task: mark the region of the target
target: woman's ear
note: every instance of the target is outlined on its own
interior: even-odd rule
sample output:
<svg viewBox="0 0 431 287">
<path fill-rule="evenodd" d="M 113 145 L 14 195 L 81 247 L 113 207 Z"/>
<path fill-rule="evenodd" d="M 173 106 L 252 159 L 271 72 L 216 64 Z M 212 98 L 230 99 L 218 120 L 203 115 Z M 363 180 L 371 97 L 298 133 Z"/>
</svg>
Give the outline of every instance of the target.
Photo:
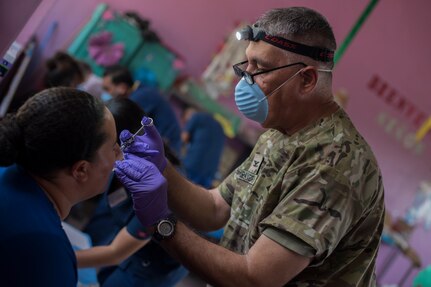
<svg viewBox="0 0 431 287">
<path fill-rule="evenodd" d="M 71 169 L 72 175 L 76 181 L 80 182 L 84 182 L 88 180 L 89 174 L 90 166 L 89 162 L 84 160 L 80 160 L 74 164 L 73 165 Z"/>
<path fill-rule="evenodd" d="M 311 66 L 306 67 L 301 70 L 300 75 L 302 78 L 302 90 L 304 93 L 308 93 L 312 91 L 315 87 L 317 83 L 318 75 L 316 68 Z"/>
</svg>

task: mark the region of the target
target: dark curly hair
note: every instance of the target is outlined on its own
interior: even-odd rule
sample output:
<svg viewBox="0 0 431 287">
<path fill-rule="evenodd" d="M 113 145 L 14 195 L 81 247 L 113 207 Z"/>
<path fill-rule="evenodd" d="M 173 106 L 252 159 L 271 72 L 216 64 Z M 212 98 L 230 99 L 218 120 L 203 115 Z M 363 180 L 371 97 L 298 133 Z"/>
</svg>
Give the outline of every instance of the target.
<svg viewBox="0 0 431 287">
<path fill-rule="evenodd" d="M 44 79 L 44 83 L 46 88 L 53 87 L 58 87 L 62 86 L 67 87 L 73 87 L 77 83 L 84 81 L 84 74 L 80 65 L 80 63 L 67 53 L 58 50 L 54 56 L 46 61 L 46 66 L 47 70 Z"/>
<path fill-rule="evenodd" d="M 96 152 L 106 139 L 107 135 L 102 130 L 104 122 L 104 106 L 102 102 L 89 94 L 72 88 L 63 88 L 46 89 L 27 100 L 15 114 L 10 114 L 0 121 L 0 166 L 8 166 L 15 163 L 38 176 L 45 177 L 51 177 L 51 173 L 59 169 L 71 166 L 79 160 L 93 160 Z"/>
</svg>

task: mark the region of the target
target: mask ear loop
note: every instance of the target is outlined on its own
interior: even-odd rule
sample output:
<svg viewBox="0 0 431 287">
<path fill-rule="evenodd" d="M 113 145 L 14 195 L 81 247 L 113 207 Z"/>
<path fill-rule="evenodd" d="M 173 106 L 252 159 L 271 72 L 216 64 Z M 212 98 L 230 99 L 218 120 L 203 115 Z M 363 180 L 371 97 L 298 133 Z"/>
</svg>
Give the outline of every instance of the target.
<svg viewBox="0 0 431 287">
<path fill-rule="evenodd" d="M 318 71 L 322 72 L 326 72 L 331 73 L 332 71 L 332 69 L 315 69 Z"/>
<path fill-rule="evenodd" d="M 324 72 L 331 73 L 332 71 L 332 69 L 316 69 L 316 71 L 320 72 Z M 316 84 L 313 88 L 313 92 L 314 90 L 316 86 Z M 317 81 L 316 82 L 317 84 Z"/>
<path fill-rule="evenodd" d="M 299 74 L 300 73 L 305 69 L 305 67 L 299 70 L 292 76 L 285 81 L 269 94 L 264 98 L 263 98 L 257 102 L 259 103 L 265 100 L 269 97 L 273 95 L 275 93 L 289 81 Z M 317 71 L 324 72 L 332 72 L 332 69 L 316 69 Z"/>
<path fill-rule="evenodd" d="M 295 77 L 302 71 L 303 71 L 304 68 L 303 68 L 299 70 L 293 75 L 285 81 L 270 93 L 264 98 L 263 98 L 257 102 L 259 103 L 265 100 L 269 97 L 273 95 L 275 93 L 289 81 Z"/>
</svg>

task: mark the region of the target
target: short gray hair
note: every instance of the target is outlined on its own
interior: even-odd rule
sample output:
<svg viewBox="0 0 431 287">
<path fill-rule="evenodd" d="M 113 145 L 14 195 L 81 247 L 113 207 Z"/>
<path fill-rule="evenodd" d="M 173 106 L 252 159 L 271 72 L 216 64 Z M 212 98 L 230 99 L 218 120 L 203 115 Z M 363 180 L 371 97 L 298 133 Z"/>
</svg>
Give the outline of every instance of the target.
<svg viewBox="0 0 431 287">
<path fill-rule="evenodd" d="M 271 10 L 262 15 L 255 24 L 259 26 L 265 33 L 275 36 L 283 37 L 287 39 L 311 46 L 332 50 L 336 50 L 336 41 L 331 27 L 326 18 L 317 12 L 311 9 L 303 7 L 290 7 L 288 8 L 280 8 Z"/>
</svg>

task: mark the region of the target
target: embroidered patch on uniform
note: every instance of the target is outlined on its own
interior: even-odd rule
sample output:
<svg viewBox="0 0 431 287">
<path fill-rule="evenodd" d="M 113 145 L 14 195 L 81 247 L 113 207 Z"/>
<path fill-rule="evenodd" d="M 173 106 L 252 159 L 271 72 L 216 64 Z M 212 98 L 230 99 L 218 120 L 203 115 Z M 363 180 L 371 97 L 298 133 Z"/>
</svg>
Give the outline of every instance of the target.
<svg viewBox="0 0 431 287">
<path fill-rule="evenodd" d="M 257 174 L 261 165 L 263 161 L 263 156 L 260 154 L 255 154 L 255 155 L 248 170 L 250 172 L 254 174 Z"/>
<path fill-rule="evenodd" d="M 237 179 L 244 181 L 250 184 L 251 185 L 253 185 L 256 180 L 257 176 L 257 175 L 250 173 L 249 171 L 238 169 L 235 174 Z"/>
<path fill-rule="evenodd" d="M 116 190 L 109 194 L 108 195 L 108 201 L 109 205 L 111 208 L 116 206 L 124 201 L 128 198 L 126 190 L 123 187 Z"/>
</svg>

